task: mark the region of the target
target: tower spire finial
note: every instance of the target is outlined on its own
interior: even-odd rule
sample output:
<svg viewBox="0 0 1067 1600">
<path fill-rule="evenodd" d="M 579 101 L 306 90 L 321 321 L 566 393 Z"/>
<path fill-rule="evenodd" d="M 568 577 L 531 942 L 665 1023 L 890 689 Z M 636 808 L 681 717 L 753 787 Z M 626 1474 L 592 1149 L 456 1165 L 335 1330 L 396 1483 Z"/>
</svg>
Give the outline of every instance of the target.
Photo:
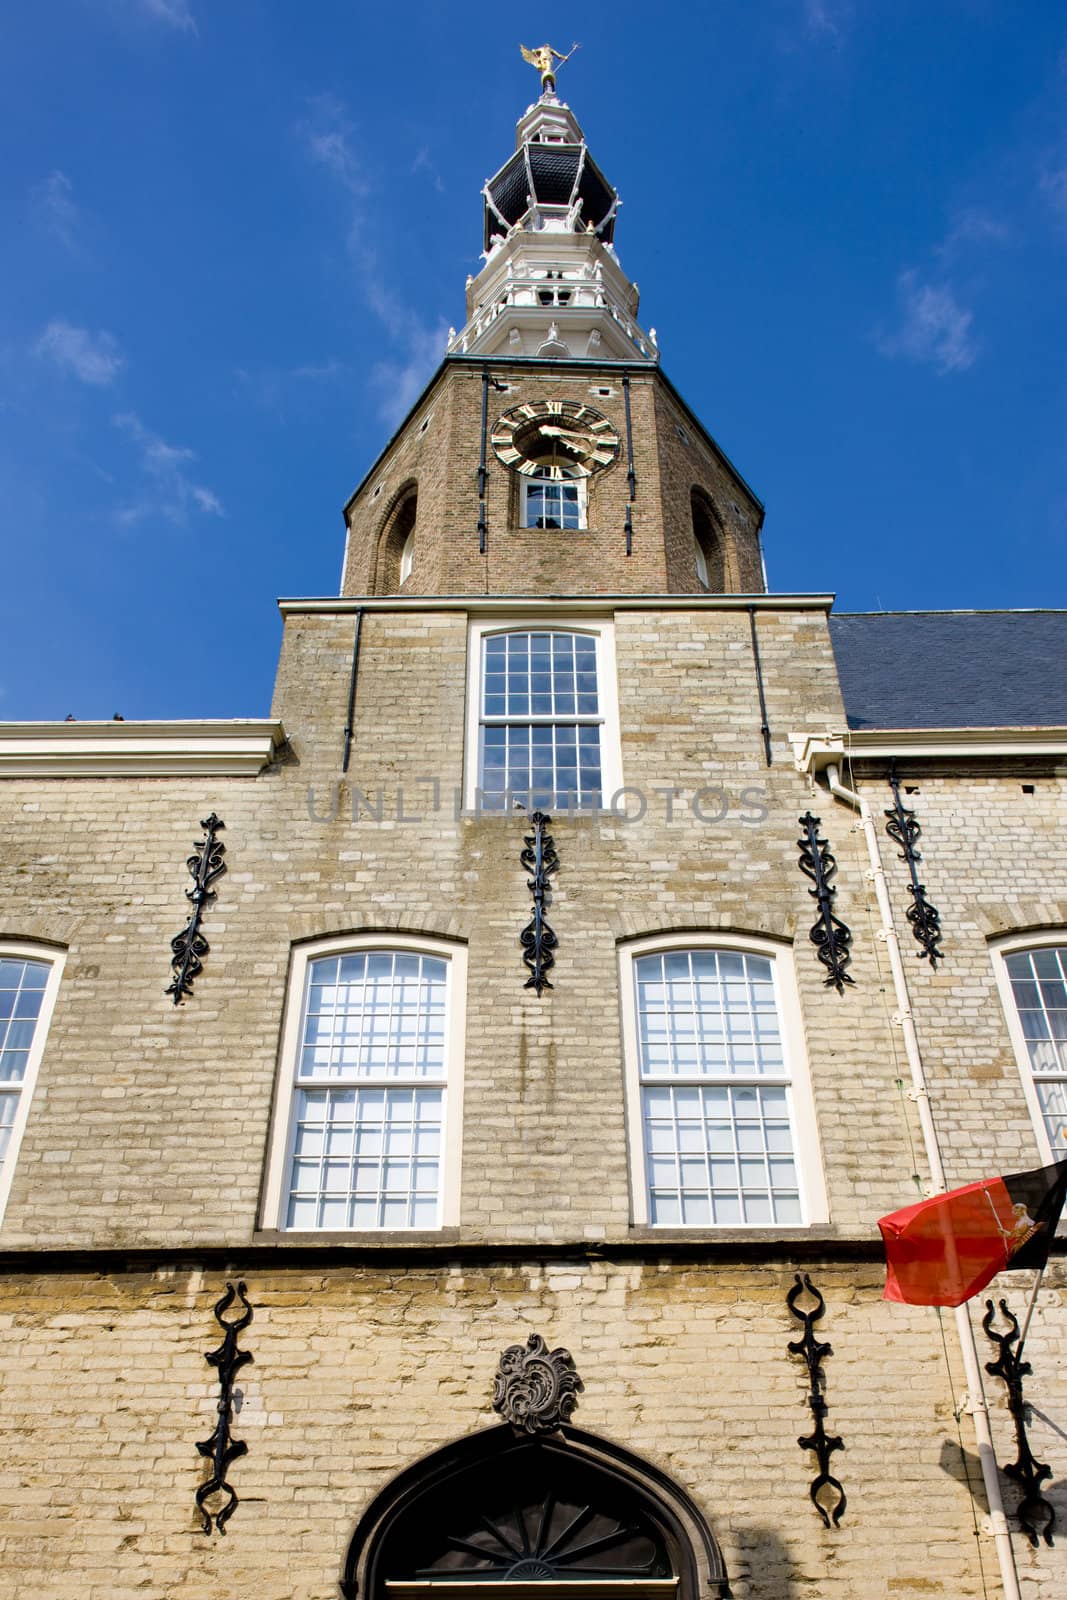
<svg viewBox="0 0 1067 1600">
<path fill-rule="evenodd" d="M 556 87 L 556 61 L 561 66 L 568 60 L 580 46 L 576 41 L 566 55 L 556 51 L 548 44 L 531 49 L 523 45 L 519 45 L 524 60 L 537 68 L 541 75 L 542 94 L 553 94 Z"/>
</svg>

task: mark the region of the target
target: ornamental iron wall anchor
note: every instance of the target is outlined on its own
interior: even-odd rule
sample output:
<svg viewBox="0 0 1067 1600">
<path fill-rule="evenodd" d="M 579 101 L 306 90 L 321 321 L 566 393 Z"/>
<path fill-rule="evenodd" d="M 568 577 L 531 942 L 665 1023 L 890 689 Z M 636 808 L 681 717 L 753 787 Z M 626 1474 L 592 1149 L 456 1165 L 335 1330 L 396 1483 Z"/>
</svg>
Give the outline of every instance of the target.
<svg viewBox="0 0 1067 1600">
<path fill-rule="evenodd" d="M 927 899 L 924 885 L 919 881 L 917 866 L 923 857 L 915 846 L 921 832 L 914 810 L 904 807 L 900 797 L 899 781 L 894 768 L 888 778 L 895 804 L 883 813 L 887 819 L 886 832 L 900 847 L 900 859 L 906 862 L 909 868 L 912 903 L 906 914 L 920 948 L 920 958 L 929 959 L 933 968 L 945 957 L 939 947 L 942 937 L 938 910 Z"/>
<path fill-rule="evenodd" d="M 517 1431 L 532 1434 L 556 1432 L 571 1418 L 578 1404 L 577 1397 L 584 1387 L 578 1375 L 570 1352 L 561 1346 L 549 1352 L 545 1340 L 539 1334 L 531 1334 L 525 1346 L 518 1344 L 506 1348 L 501 1355 L 494 1385 L 493 1409 Z"/>
<path fill-rule="evenodd" d="M 1030 1363 L 1022 1359 L 1022 1345 L 1013 1351 L 1012 1347 L 1019 1339 L 1021 1326 L 1003 1298 L 999 1302 L 999 1310 L 1009 1323 L 1008 1331 L 1000 1333 L 992 1327 L 996 1314 L 992 1299 L 986 1301 L 986 1311 L 982 1325 L 988 1337 L 999 1349 L 998 1360 L 986 1363 L 986 1372 L 1003 1379 L 1007 1387 L 1008 1406 L 1015 1428 L 1018 1458 L 1014 1463 L 1004 1465 L 1001 1470 L 1022 1489 L 1023 1493 L 1016 1515 L 1031 1545 L 1036 1548 L 1041 1539 L 1051 1548 L 1056 1517 L 1054 1506 L 1040 1493 L 1041 1485 L 1052 1476 L 1051 1467 L 1037 1461 L 1031 1450 L 1026 1430 L 1028 1408 L 1023 1395 L 1023 1378 L 1033 1374 Z"/>
<path fill-rule="evenodd" d="M 846 1509 L 847 1499 L 843 1486 L 829 1471 L 832 1453 L 845 1447 L 840 1436 L 827 1436 L 824 1423 L 828 1408 L 823 1392 L 825 1379 L 822 1368 L 822 1360 L 833 1353 L 831 1343 L 815 1339 L 814 1325 L 825 1314 L 825 1300 L 811 1282 L 810 1275 L 796 1273 L 794 1286 L 788 1292 L 786 1298 L 789 1310 L 804 1326 L 803 1338 L 787 1343 L 789 1352 L 804 1358 L 808 1371 L 810 1387 L 807 1400 L 816 1422 L 812 1433 L 798 1437 L 798 1445 L 804 1450 L 814 1450 L 820 1469 L 810 1486 L 809 1494 L 826 1527 L 838 1526 Z M 813 1298 L 814 1304 L 808 1309 L 802 1309 L 797 1303 L 805 1293 Z"/>
<path fill-rule="evenodd" d="M 186 892 L 187 898 L 193 902 L 193 913 L 187 925 L 171 942 L 174 979 L 164 993 L 172 996 L 175 1007 L 193 992 L 193 982 L 203 969 L 202 957 L 209 952 L 210 946 L 200 930 L 204 907 L 217 897 L 211 886 L 226 870 L 224 844 L 215 837 L 226 825 L 213 813 L 199 824 L 205 830 L 206 838 L 194 844 L 194 854 L 187 858 L 187 867 L 194 880 L 194 887 Z"/>
<path fill-rule="evenodd" d="M 552 837 L 546 830 L 552 818 L 536 810 L 529 818 L 534 832 L 525 835 L 525 846 L 520 855 L 520 864 L 533 875 L 527 881 L 533 897 L 533 917 L 520 934 L 524 962 L 531 973 L 523 987 L 533 988 L 539 998 L 544 989 L 553 987 L 546 974 L 554 964 L 554 953 L 558 943 L 556 935 L 545 919 L 544 911 L 548 892 L 548 878 L 558 869 L 559 861 Z"/>
<path fill-rule="evenodd" d="M 814 885 L 807 893 L 818 902 L 819 918 L 810 930 L 810 940 L 816 947 L 818 959 L 827 970 L 824 986 L 833 986 L 842 994 L 846 984 L 851 985 L 855 982 L 846 970 L 851 961 L 852 933 L 846 924 L 834 914 L 832 905 L 837 891 L 830 881 L 837 871 L 837 863 L 826 842 L 818 837 L 819 819 L 809 811 L 798 820 L 806 834 L 796 842 L 800 850 L 799 864 L 803 873 L 811 879 Z"/>
<path fill-rule="evenodd" d="M 210 1535 L 213 1525 L 220 1535 L 225 1535 L 225 1525 L 239 1504 L 238 1496 L 226 1478 L 226 1471 L 232 1462 L 247 1453 L 247 1443 L 233 1439 L 230 1432 L 233 1414 L 234 1380 L 239 1369 L 254 1360 L 252 1353 L 237 1350 L 238 1335 L 252 1320 L 253 1310 L 247 1299 L 245 1282 L 227 1283 L 225 1294 L 214 1305 L 214 1316 L 224 1332 L 223 1344 L 205 1355 L 207 1362 L 218 1370 L 220 1390 L 217 1406 L 218 1421 L 211 1436 L 195 1446 L 200 1455 L 212 1460 L 212 1474 L 196 1491 L 195 1500 L 203 1520 L 203 1532 Z M 221 1494 L 226 1498 L 220 1509 L 213 1513 L 204 1503 L 212 1494 Z M 244 1311 L 234 1320 L 227 1321 L 223 1315 L 238 1299 Z"/>
</svg>

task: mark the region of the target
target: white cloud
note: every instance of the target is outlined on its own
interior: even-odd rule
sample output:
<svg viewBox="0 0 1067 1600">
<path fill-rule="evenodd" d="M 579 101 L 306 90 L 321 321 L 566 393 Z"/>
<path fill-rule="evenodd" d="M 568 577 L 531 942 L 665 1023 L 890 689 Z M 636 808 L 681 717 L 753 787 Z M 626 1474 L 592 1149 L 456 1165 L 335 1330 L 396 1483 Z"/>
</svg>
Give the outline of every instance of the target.
<svg viewBox="0 0 1067 1600">
<path fill-rule="evenodd" d="M 221 500 L 210 488 L 193 480 L 187 468 L 197 460 L 196 452 L 186 447 L 171 445 L 145 427 L 138 415 L 132 412 L 114 415 L 113 425 L 128 436 L 139 449 L 141 469 L 152 482 L 153 492 L 121 506 L 116 513 L 116 519 L 122 526 L 132 526 L 149 517 L 162 518 L 176 524 L 184 523 L 191 509 L 210 515 L 225 516 Z"/>
<path fill-rule="evenodd" d="M 331 359 L 321 363 L 307 363 L 291 369 L 289 374 L 293 379 L 305 382 L 320 382 L 331 381 L 344 371 L 344 364 L 337 360 Z"/>
<path fill-rule="evenodd" d="M 1046 169 L 1040 176 L 1040 189 L 1048 205 L 1061 218 L 1067 221 L 1067 166 L 1056 169 Z"/>
<path fill-rule="evenodd" d="M 278 421 L 288 420 L 294 410 L 306 412 L 310 404 L 307 393 L 319 386 L 335 382 L 347 371 L 345 364 L 335 359 L 320 362 L 309 362 L 286 368 L 260 364 L 253 367 L 235 367 L 234 372 L 241 394 L 261 410 L 272 415 Z"/>
<path fill-rule="evenodd" d="M 972 331 L 973 313 L 959 303 L 953 290 L 947 283 L 938 284 L 923 282 L 915 270 L 905 270 L 899 275 L 897 285 L 900 308 L 900 322 L 895 332 L 878 336 L 877 343 L 882 354 L 892 358 L 901 357 L 933 366 L 942 375 L 968 369 L 978 356 L 978 345 Z"/>
<path fill-rule="evenodd" d="M 806 32 L 813 37 L 821 36 L 836 39 L 840 37 L 843 27 L 851 17 L 851 5 L 848 0 L 802 0 L 803 20 Z"/>
<path fill-rule="evenodd" d="M 1006 223 L 985 208 L 978 206 L 966 207 L 957 213 L 936 253 L 945 261 L 954 258 L 964 247 L 1008 243 L 1012 236 L 1012 231 Z"/>
<path fill-rule="evenodd" d="M 136 7 L 148 18 L 162 23 L 178 31 L 197 33 L 196 23 L 186 0 L 132 0 Z"/>
<path fill-rule="evenodd" d="M 351 142 L 355 129 L 342 103 L 333 95 L 323 94 L 310 101 L 311 115 L 300 126 L 300 132 L 311 159 L 328 170 L 353 195 L 365 195 L 368 186 L 359 162 L 352 148 Z"/>
<path fill-rule="evenodd" d="M 424 146 L 417 152 L 410 169 L 412 176 L 424 171 L 436 191 L 443 194 L 445 190 L 445 186 L 438 169 L 430 154 L 429 148 Z"/>
<path fill-rule="evenodd" d="M 382 418 L 392 425 L 399 423 L 412 406 L 444 355 L 448 328 L 442 322 L 437 328 L 413 327 L 405 338 L 406 352 L 401 358 L 381 361 L 372 368 L 369 378 L 383 396 L 379 409 Z"/>
<path fill-rule="evenodd" d="M 371 380 L 383 395 L 379 411 L 389 424 L 397 424 L 414 403 L 420 391 L 444 356 L 447 339 L 447 325 L 442 321 L 432 328 L 410 307 L 398 299 L 385 282 L 373 252 L 363 242 L 361 229 L 357 223 L 349 235 L 349 253 L 356 265 L 367 304 L 381 323 L 393 344 L 399 347 L 398 355 L 378 362 L 371 371 Z"/>
<path fill-rule="evenodd" d="M 112 383 L 125 363 L 116 341 L 110 333 L 102 331 L 95 334 L 58 319 L 49 323 L 35 346 L 36 353 L 53 361 L 60 369 L 70 373 L 87 385 L 105 387 Z"/>
<path fill-rule="evenodd" d="M 332 174 L 346 192 L 349 220 L 347 247 L 363 297 L 398 351 L 376 364 L 370 376 L 382 395 L 380 414 L 391 424 L 398 422 L 407 411 L 444 354 L 448 328 L 443 321 L 430 328 L 416 312 L 395 296 L 368 240 L 372 226 L 366 202 L 368 187 L 352 145 L 357 133 L 342 102 L 329 94 L 312 101 L 310 118 L 298 128 L 309 157 Z M 413 171 L 425 167 L 433 178 L 432 164 L 423 151 L 416 156 Z"/>
<path fill-rule="evenodd" d="M 772 34 L 779 49 L 790 54 L 814 47 L 829 48 L 837 52 L 843 48 L 854 15 L 854 0 L 787 0 L 772 24 Z"/>
<path fill-rule="evenodd" d="M 46 229 L 71 253 L 77 253 L 79 245 L 80 210 L 73 198 L 73 185 L 68 176 L 58 169 L 32 191 L 35 208 Z"/>
</svg>

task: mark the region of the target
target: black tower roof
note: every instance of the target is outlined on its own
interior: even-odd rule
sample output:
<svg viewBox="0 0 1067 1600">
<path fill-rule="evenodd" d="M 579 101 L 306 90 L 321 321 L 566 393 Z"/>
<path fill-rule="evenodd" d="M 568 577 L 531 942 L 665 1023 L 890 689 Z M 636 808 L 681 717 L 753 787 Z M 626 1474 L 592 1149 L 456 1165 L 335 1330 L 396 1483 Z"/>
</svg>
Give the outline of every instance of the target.
<svg viewBox="0 0 1067 1600">
<path fill-rule="evenodd" d="M 533 140 L 524 143 L 485 186 L 485 245 L 487 249 L 494 235 L 502 236 L 524 216 L 531 202 L 546 206 L 570 206 L 581 199 L 581 222 L 592 227 L 606 244 L 612 241 L 618 195 L 592 160 L 585 145 Z"/>
</svg>

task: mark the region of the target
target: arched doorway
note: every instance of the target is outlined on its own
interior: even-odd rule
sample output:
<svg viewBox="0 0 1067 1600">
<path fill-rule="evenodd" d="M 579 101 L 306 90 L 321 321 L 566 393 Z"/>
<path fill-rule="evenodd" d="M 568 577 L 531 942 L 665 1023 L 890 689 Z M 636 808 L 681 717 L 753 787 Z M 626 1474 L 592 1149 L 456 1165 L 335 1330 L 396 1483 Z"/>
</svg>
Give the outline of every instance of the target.
<svg viewBox="0 0 1067 1600">
<path fill-rule="evenodd" d="M 340 1590 L 346 1600 L 436 1600 L 446 1585 L 457 1600 L 469 1600 L 487 1584 L 508 1585 L 510 1600 L 537 1600 L 529 1585 L 550 1581 L 554 1600 L 699 1600 L 730 1595 L 726 1572 L 716 1540 L 689 1496 L 662 1472 L 617 1445 L 568 1426 L 558 1432 L 531 1439 L 504 1425 L 457 1441 L 408 1468 L 376 1497 L 358 1524 L 348 1551 Z"/>
</svg>

